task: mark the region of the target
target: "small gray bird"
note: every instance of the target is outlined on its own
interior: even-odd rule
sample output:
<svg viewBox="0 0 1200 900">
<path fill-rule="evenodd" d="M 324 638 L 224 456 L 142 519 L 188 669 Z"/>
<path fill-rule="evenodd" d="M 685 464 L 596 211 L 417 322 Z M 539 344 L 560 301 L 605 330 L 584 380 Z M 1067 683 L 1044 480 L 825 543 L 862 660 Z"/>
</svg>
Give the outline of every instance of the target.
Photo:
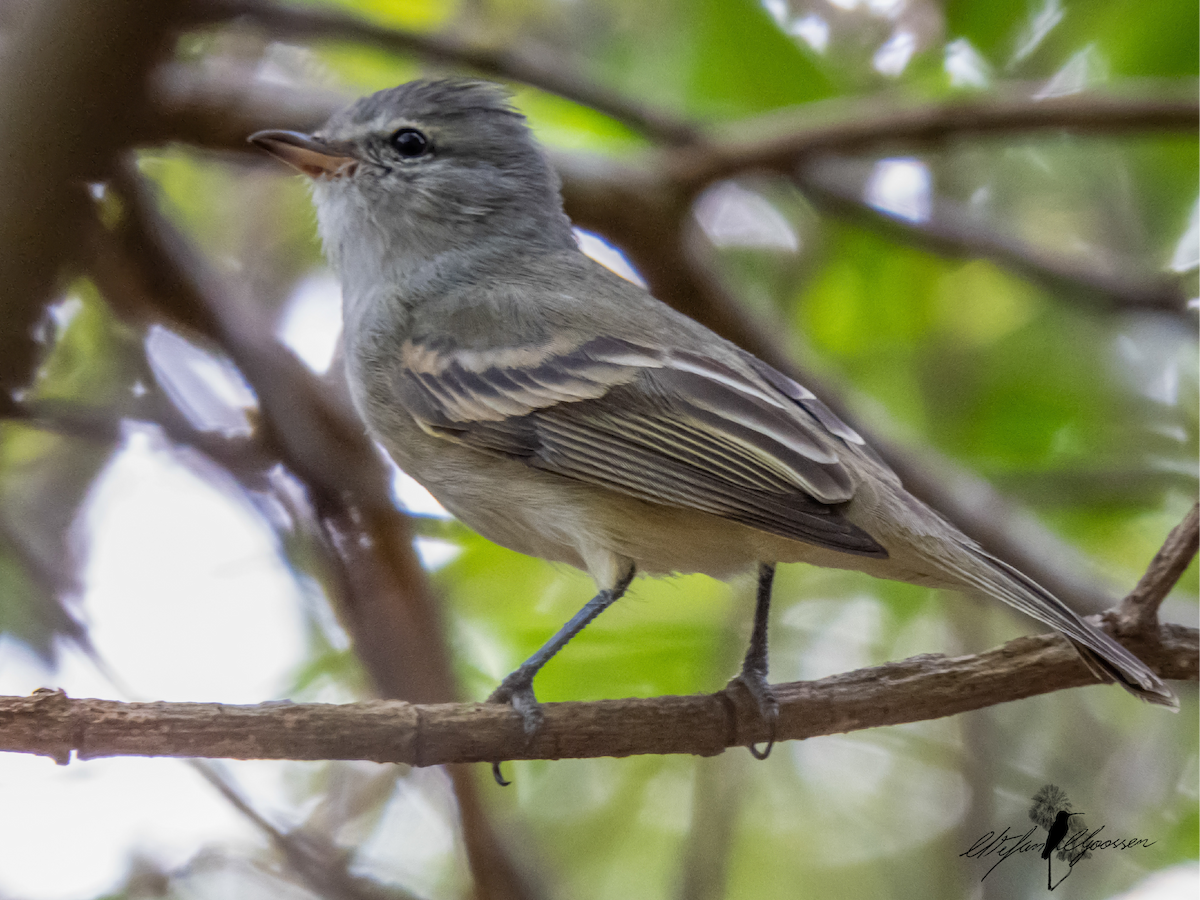
<svg viewBox="0 0 1200 900">
<path fill-rule="evenodd" d="M 912 495 L 862 439 L 804 387 L 582 254 L 563 209 L 558 178 L 504 90 L 487 82 L 446 80 L 413 82 L 360 99 L 313 134 L 261 131 L 249 140 L 311 177 L 321 236 L 343 286 L 346 359 L 353 400 L 372 433 L 399 465 L 463 522 L 503 547 L 588 570 L 600 592 L 541 649 L 504 680 L 489 699 L 514 705 L 531 734 L 541 720 L 531 681 L 545 662 L 626 590 L 636 573 L 704 572 L 720 579 L 758 565 L 758 600 L 751 643 L 739 679 L 755 699 L 772 735 L 779 710 L 767 681 L 767 618 L 775 563 L 796 562 L 863 571 L 878 577 L 996 597 L 1065 634 L 1099 681 L 1116 682 L 1146 701 L 1177 708 L 1176 696 L 1139 659 L 1019 571 L 989 555 Z"/>
</svg>

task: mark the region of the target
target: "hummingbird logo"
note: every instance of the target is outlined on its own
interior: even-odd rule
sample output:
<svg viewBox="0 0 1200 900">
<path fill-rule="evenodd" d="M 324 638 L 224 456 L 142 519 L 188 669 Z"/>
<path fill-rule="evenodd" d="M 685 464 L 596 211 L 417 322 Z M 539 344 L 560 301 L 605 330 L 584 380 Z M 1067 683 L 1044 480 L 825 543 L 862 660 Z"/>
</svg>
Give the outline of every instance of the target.
<svg viewBox="0 0 1200 900">
<path fill-rule="evenodd" d="M 1087 832 L 1082 820 L 1072 820 L 1076 816 L 1083 816 L 1081 812 L 1072 811 L 1072 804 L 1064 791 L 1052 784 L 1046 784 L 1034 795 L 1028 818 L 1047 831 L 1047 836 L 1041 855 L 1047 862 L 1047 888 L 1052 891 L 1070 875 L 1071 869 L 1055 884 L 1052 879 L 1052 855 L 1057 855 L 1060 861 L 1067 861 L 1070 855 L 1070 866 L 1092 854 L 1088 850 L 1071 852 L 1071 842 L 1059 849 L 1070 832 Z"/>
<path fill-rule="evenodd" d="M 1051 826 L 1041 855 L 1041 859 L 1049 859 L 1051 854 L 1058 846 L 1066 835 L 1069 827 L 1069 817 L 1084 814 L 1082 813 L 1060 810 L 1057 814 L 1055 820 Z"/>
<path fill-rule="evenodd" d="M 997 858 L 980 879 L 985 880 L 1000 864 L 1011 858 L 1033 853 L 1032 860 L 1038 856 L 1047 861 L 1047 889 L 1052 891 L 1069 876 L 1075 865 L 1101 850 L 1127 850 L 1138 847 L 1149 848 L 1158 842 L 1145 838 L 1102 838 L 1101 834 L 1106 828 L 1102 825 L 1089 832 L 1082 819 L 1083 813 L 1075 811 L 1066 793 L 1054 784 L 1046 784 L 1033 796 L 1028 815 L 1033 824 L 1022 834 L 1007 826 L 1001 831 L 989 830 L 958 856 L 979 860 Z M 1052 870 L 1054 857 L 1070 866 L 1069 872 L 1054 883 Z M 1044 842 L 1038 839 L 1039 828 L 1046 833 Z"/>
</svg>

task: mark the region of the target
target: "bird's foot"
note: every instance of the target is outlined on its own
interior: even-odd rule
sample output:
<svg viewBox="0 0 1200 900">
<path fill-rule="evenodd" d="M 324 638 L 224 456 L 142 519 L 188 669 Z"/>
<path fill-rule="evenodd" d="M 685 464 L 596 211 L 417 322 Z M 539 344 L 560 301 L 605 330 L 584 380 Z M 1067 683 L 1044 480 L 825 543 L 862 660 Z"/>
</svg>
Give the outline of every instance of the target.
<svg viewBox="0 0 1200 900">
<path fill-rule="evenodd" d="M 775 742 L 779 713 L 779 704 L 764 672 L 754 668 L 743 668 L 742 672 L 731 681 L 729 685 L 740 684 L 745 688 L 754 700 L 767 729 L 768 738 L 765 750 L 759 751 L 753 743 L 748 748 L 755 759 L 764 760 L 769 756 Z"/>
<path fill-rule="evenodd" d="M 532 687 L 532 676 L 524 673 L 519 669 L 505 678 L 503 682 L 488 697 L 486 702 L 510 705 L 521 717 L 527 743 L 531 741 L 541 727 L 544 718 L 541 705 L 537 700 Z M 500 786 L 508 786 L 511 782 L 503 778 L 500 767 L 502 762 L 498 761 L 492 763 L 493 777 Z"/>
<path fill-rule="evenodd" d="M 509 675 L 492 693 L 486 700 L 490 703 L 507 703 L 521 716 L 524 730 L 528 740 L 533 738 L 541 726 L 544 719 L 540 704 L 537 700 L 532 687 L 532 679 L 518 670 Z"/>
</svg>

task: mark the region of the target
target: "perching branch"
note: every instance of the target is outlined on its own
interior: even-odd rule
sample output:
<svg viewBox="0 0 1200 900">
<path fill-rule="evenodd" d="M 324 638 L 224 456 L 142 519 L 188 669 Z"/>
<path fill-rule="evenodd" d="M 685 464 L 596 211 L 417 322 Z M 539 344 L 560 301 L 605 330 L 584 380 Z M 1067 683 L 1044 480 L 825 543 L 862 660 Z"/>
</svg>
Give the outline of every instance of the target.
<svg viewBox="0 0 1200 900">
<path fill-rule="evenodd" d="M 516 759 L 549 759 L 677 753 L 710 756 L 729 748 L 767 739 L 757 708 L 743 688 L 732 686 L 709 695 L 544 704 L 545 724 L 529 743 L 519 715 L 504 704 L 412 704 L 396 701 L 370 701 L 345 705 L 276 703 L 246 706 L 194 703 L 125 703 L 103 700 L 74 700 L 57 691 L 41 690 L 30 697 L 0 698 L 0 750 L 47 755 L 65 765 L 73 753 L 79 758 L 126 755 L 260 759 L 364 759 L 420 766 Z M 780 706 L 777 740 L 799 739 L 937 718 L 1095 682 L 1094 678 L 1061 634 L 1022 637 L 985 653 L 953 658 L 933 653 L 810 682 L 795 682 L 774 686 Z M 1122 629 L 1122 615 L 1110 613 L 1101 623 L 1163 678 L 1194 681 L 1200 678 L 1200 631 L 1173 623 L 1143 630 Z M 1174 532 L 1127 603 L 1166 593 L 1181 575 L 1191 554 L 1196 509 Z"/>
<path fill-rule="evenodd" d="M 729 748 L 767 739 L 753 701 L 738 688 L 707 695 L 544 704 L 544 726 L 528 744 L 519 715 L 505 705 L 483 703 L 415 705 L 397 701 L 369 701 L 344 705 L 273 703 L 245 707 L 208 703 L 122 703 L 118 701 L 70 699 L 56 690 L 0 699 L 0 750 L 48 755 L 65 764 L 73 753 L 81 759 L 123 755 L 297 760 L 362 759 L 422 766 L 514 759 L 553 759 L 683 753 L 710 757 Z M 1055 634 L 1020 638 L 983 654 L 954 658 L 929 654 L 811 682 L 796 682 L 774 686 L 781 706 L 777 740 L 793 740 L 937 718 L 1096 682 L 1066 640 Z M 1200 632 L 1173 624 L 1160 627 L 1156 638 L 1126 643 L 1165 679 L 1197 680 Z"/>
</svg>

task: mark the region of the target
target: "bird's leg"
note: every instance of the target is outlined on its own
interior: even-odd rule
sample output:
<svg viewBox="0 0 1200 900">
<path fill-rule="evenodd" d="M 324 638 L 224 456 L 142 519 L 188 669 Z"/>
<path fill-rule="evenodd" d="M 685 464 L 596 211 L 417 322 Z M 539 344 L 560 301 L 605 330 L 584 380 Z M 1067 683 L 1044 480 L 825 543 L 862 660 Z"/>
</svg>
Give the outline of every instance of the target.
<svg viewBox="0 0 1200 900">
<path fill-rule="evenodd" d="M 775 568 L 774 563 L 761 563 L 759 567 L 755 615 L 751 637 L 741 672 L 733 681 L 741 683 L 751 694 L 768 729 L 768 742 L 765 750 L 759 751 L 752 743 L 748 749 L 758 759 L 765 759 L 770 753 L 774 743 L 779 714 L 779 705 L 767 680 L 768 668 L 768 619 Z"/>
<path fill-rule="evenodd" d="M 576 635 L 601 613 L 625 593 L 635 574 L 635 569 L 631 566 L 628 572 L 611 588 L 600 591 L 548 641 L 515 670 L 507 676 L 488 698 L 488 702 L 508 703 L 521 715 L 526 735 L 531 738 L 537 731 L 542 721 L 542 713 L 532 687 L 533 679 L 541 668 Z M 493 766 L 498 781 L 506 783 L 498 776 L 498 763 Z"/>
</svg>

